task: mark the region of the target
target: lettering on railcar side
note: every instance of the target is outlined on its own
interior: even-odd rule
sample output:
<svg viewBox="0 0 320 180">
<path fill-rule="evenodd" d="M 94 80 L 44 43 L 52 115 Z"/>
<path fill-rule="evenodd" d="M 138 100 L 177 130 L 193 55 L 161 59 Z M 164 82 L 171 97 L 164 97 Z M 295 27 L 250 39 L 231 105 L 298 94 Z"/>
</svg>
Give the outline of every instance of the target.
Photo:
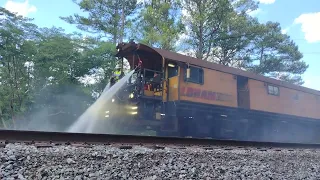
<svg viewBox="0 0 320 180">
<path fill-rule="evenodd" d="M 203 90 L 199 88 L 186 87 L 182 86 L 180 89 L 180 95 L 183 96 L 189 97 L 202 99 L 206 100 L 217 101 L 232 101 L 232 95 L 216 92 L 211 91 L 207 90 Z"/>
</svg>

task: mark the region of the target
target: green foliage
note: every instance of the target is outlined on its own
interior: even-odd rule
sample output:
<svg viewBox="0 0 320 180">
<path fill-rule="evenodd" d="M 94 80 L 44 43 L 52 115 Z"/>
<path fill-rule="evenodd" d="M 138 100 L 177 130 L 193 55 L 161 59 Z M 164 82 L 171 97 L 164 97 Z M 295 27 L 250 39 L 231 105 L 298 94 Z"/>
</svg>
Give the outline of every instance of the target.
<svg viewBox="0 0 320 180">
<path fill-rule="evenodd" d="M 231 16 L 236 16 L 232 19 L 229 19 L 226 23 L 222 23 L 219 31 L 216 38 L 214 38 L 212 43 L 214 47 L 211 52 L 207 55 L 209 56 L 207 60 L 211 60 L 224 65 L 228 66 L 243 67 L 247 62 L 248 56 L 250 56 L 253 50 L 250 48 L 250 44 L 256 36 L 257 32 L 262 32 L 261 28 L 258 22 L 254 19 L 249 19 L 244 15 L 235 15 L 235 13 Z"/>
<path fill-rule="evenodd" d="M 231 17 L 232 7 L 228 0 L 200 0 L 202 1 L 194 0 L 183 0 L 183 7 L 186 13 L 184 16 L 184 22 L 188 29 L 187 34 L 187 43 L 196 53 L 196 57 L 200 59 L 207 60 L 213 47 L 213 41 L 217 38 L 222 26 L 224 22 L 228 21 Z"/>
<path fill-rule="evenodd" d="M 98 92 L 102 90 L 101 84 L 106 85 L 106 78 L 108 78 L 115 63 L 114 55 L 116 51 L 114 44 L 89 37 L 84 37 L 80 34 L 66 34 L 62 28 L 39 28 L 32 24 L 30 20 L 14 14 L 2 8 L 0 12 L 5 18 L 1 19 L 0 38 L 0 53 L 1 57 L 0 66 L 0 97 L 0 112 L 1 124 L 8 128 L 18 128 L 39 119 L 43 122 L 49 122 L 55 124 L 59 130 L 63 130 L 67 124 L 71 123 L 94 101 L 93 92 Z M 86 85 L 80 80 L 89 75 L 95 75 L 96 85 Z M 99 77 L 98 70 L 104 71 Z"/>
<path fill-rule="evenodd" d="M 258 4 L 252 0 L 200 0 L 183 0 L 183 7 L 187 13 L 184 18 L 188 31 L 188 38 L 186 42 L 188 50 L 194 50 L 196 58 L 216 62 L 227 66 L 231 66 L 244 69 L 297 84 L 304 84 L 300 76 L 304 73 L 308 67 L 302 59 L 302 55 L 295 43 L 286 35 L 281 33 L 281 29 L 279 23 L 269 22 L 263 25 L 246 13 L 257 9 Z"/>
<path fill-rule="evenodd" d="M 33 54 L 35 51 L 35 44 L 27 38 L 33 37 L 36 33 L 36 26 L 30 23 L 30 20 L 14 14 L 0 7 L 0 13 L 3 17 L 1 21 L 0 32 L 0 56 L 1 54 L 0 77 L 1 81 L 0 88 L 0 116 L 2 124 L 7 124 L 10 126 L 14 125 L 16 117 L 19 117 L 23 113 L 27 111 L 29 102 L 32 97 L 27 92 L 31 91 L 30 80 L 31 82 L 30 69 L 25 66 L 29 61 L 33 59 Z M 10 120 L 9 124 L 4 122 Z"/>
<path fill-rule="evenodd" d="M 139 15 L 139 19 L 135 27 L 137 39 L 141 42 L 152 46 L 157 47 L 168 50 L 175 50 L 175 44 L 178 40 L 180 35 L 184 30 L 184 27 L 181 20 L 180 15 L 180 5 L 179 1 L 155 0 L 150 2 L 145 2 L 144 7 Z"/>
<path fill-rule="evenodd" d="M 288 35 L 281 33 L 280 23 L 268 22 L 262 25 L 262 29 L 256 36 L 252 44 L 249 44 L 253 47 L 252 52 L 249 57 L 249 62 L 253 62 L 248 65 L 248 69 L 256 73 L 267 75 L 271 77 L 275 77 L 289 82 L 299 84 L 304 84 L 301 78 L 299 75 L 304 73 L 308 67 L 308 66 L 305 62 L 301 60 L 303 56 L 301 52 L 299 52 L 298 46 L 292 41 Z"/>
<path fill-rule="evenodd" d="M 99 33 L 103 36 L 110 38 L 115 45 L 119 41 L 121 42 L 125 35 L 125 31 L 131 24 L 131 20 L 128 16 L 132 15 L 137 5 L 137 0 L 79 0 L 81 1 L 74 0 L 75 3 L 79 5 L 79 6 L 84 12 L 88 13 L 88 17 L 77 14 L 72 15 L 74 16 L 64 17 L 60 18 L 71 24 L 75 24 L 80 29 L 88 32 L 95 33 Z"/>
</svg>

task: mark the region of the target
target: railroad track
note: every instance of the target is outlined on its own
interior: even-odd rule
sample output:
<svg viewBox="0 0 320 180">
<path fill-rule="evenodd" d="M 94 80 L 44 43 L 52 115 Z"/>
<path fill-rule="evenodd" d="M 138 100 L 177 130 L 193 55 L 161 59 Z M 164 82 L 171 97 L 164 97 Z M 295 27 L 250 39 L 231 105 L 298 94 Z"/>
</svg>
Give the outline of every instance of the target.
<svg viewBox="0 0 320 180">
<path fill-rule="evenodd" d="M 100 134 L 78 133 L 55 132 L 33 131 L 11 130 L 0 130 L 0 141 L 3 148 L 8 143 L 22 143 L 37 144 L 38 147 L 50 147 L 54 145 L 69 144 L 76 146 L 90 146 L 90 144 L 102 144 L 106 145 L 115 144 L 119 145 L 120 143 L 122 149 L 130 149 L 134 145 L 152 146 L 152 147 L 161 149 L 167 146 L 175 146 L 181 148 L 188 146 L 201 146 L 208 150 L 213 149 L 216 147 L 223 148 L 226 150 L 231 150 L 235 148 L 256 148 L 263 151 L 267 149 L 281 149 L 286 148 L 293 149 L 297 148 L 302 149 L 320 149 L 320 144 L 302 143 L 291 143 L 269 142 L 242 141 L 228 140 L 207 139 L 189 138 L 167 137 L 144 136 L 128 135 Z"/>
</svg>

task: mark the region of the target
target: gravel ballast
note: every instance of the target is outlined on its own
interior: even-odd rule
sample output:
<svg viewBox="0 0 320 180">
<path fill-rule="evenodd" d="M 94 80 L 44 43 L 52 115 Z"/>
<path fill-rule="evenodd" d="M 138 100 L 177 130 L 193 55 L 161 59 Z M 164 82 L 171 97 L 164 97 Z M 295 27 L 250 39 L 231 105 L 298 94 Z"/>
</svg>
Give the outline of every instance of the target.
<svg viewBox="0 0 320 180">
<path fill-rule="evenodd" d="M 117 147 L 97 145 L 92 147 L 58 146 L 43 148 L 38 148 L 32 145 L 16 144 L 7 144 L 5 148 L 0 148 L 0 179 L 145 179 L 149 180 L 162 179 L 320 179 L 320 150 L 300 150 L 296 149 L 293 151 L 285 150 L 277 151 L 274 149 L 259 150 L 255 149 L 231 149 L 216 148 L 208 150 L 203 148 L 189 147 L 185 149 L 172 148 L 158 149 L 157 150 L 140 146 L 135 146 L 131 149 L 121 149 Z"/>
</svg>

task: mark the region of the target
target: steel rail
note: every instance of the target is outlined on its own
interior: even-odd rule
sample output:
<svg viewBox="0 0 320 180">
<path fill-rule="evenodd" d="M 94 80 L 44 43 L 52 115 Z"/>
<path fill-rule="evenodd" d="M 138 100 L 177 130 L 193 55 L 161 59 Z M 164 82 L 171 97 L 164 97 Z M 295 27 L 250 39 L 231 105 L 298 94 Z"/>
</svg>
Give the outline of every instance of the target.
<svg viewBox="0 0 320 180">
<path fill-rule="evenodd" d="M 83 143 L 89 143 L 110 144 L 114 143 L 131 144 L 150 144 L 154 145 L 161 144 L 184 145 L 189 145 L 222 146 L 260 147 L 271 148 L 320 148 L 320 144 L 302 143 L 293 143 L 271 142 L 242 141 L 230 140 L 205 139 L 193 138 L 164 137 L 154 136 L 147 136 L 125 135 L 103 134 L 76 133 L 58 132 L 32 131 L 12 130 L 0 130 L 0 140 L 7 142 L 5 143 L 16 142 L 53 142 L 76 143 L 78 142 Z"/>
</svg>

